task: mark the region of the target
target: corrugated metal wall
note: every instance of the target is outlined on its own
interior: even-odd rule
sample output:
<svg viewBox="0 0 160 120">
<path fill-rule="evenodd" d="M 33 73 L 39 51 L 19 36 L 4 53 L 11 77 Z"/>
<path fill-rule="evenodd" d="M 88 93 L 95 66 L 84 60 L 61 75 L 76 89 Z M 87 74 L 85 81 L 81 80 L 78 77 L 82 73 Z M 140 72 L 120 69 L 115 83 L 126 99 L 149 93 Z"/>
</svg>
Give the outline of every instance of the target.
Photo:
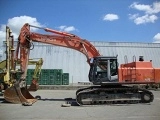
<svg viewBox="0 0 160 120">
<path fill-rule="evenodd" d="M 153 61 L 153 66 L 156 67 L 160 67 L 160 44 L 150 43 L 129 43 L 125 42 L 127 43 L 117 42 L 92 42 L 100 52 L 102 55 L 107 56 L 111 56 L 116 55 L 114 56 L 118 55 L 118 60 L 120 64 L 125 62 L 124 58 L 125 54 L 126 56 L 127 54 L 128 62 L 132 62 L 133 60 L 133 56 L 136 56 L 136 60 L 140 59 L 139 58 L 139 56 L 144 56 L 144 59 L 148 61 L 151 60 Z"/>
<path fill-rule="evenodd" d="M 49 45 L 35 45 L 34 48 L 35 49 L 31 51 L 30 58 L 43 58 L 44 62 L 42 69 L 63 69 L 64 74 L 65 73 L 69 73 L 70 77 L 70 83 L 77 83 L 79 81 L 87 81 L 88 83 L 88 76 L 89 66 L 87 62 L 86 61 L 86 57 L 81 53 L 77 51 L 70 49 L 62 47 L 55 46 Z"/>
<path fill-rule="evenodd" d="M 35 43 L 34 45 L 34 49 L 31 51 L 30 58 L 43 58 L 44 62 L 42 69 L 63 69 L 63 72 L 71 74 L 70 75 L 70 83 L 84 82 L 88 82 L 88 78 L 89 66 L 87 62 L 86 61 L 86 57 L 81 53 L 77 51 L 70 49 L 62 47 L 50 45 Z M 144 56 L 144 59 L 148 61 L 151 60 L 153 61 L 153 66 L 156 67 L 160 67 L 160 44 L 150 43 L 135 43 L 109 42 L 91 42 L 99 51 L 103 56 L 114 56 L 118 55 L 118 59 L 119 63 L 120 64 L 125 62 L 124 57 L 126 54 L 129 62 L 133 61 L 133 57 L 135 54 L 137 61 L 139 57 L 140 56 Z M 34 68 L 34 66 L 29 66 L 29 68 Z"/>
</svg>

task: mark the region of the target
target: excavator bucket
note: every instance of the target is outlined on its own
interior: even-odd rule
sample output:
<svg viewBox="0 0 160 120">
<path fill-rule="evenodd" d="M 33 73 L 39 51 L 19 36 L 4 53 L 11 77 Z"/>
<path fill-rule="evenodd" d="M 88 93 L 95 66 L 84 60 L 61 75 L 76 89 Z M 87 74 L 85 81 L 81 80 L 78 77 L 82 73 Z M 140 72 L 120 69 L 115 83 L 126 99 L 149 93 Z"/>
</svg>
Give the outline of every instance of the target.
<svg viewBox="0 0 160 120">
<path fill-rule="evenodd" d="M 39 82 L 38 84 L 37 80 L 33 79 L 31 84 L 29 88 L 27 89 L 30 91 L 37 91 L 39 87 Z"/>
<path fill-rule="evenodd" d="M 4 97 L 6 101 L 17 104 L 21 104 L 25 105 L 23 104 L 27 105 L 31 105 L 38 100 L 36 99 L 31 95 L 27 89 L 23 87 L 24 88 L 20 88 L 19 84 L 17 83 L 15 84 L 11 87 L 7 88 L 4 93 Z"/>
</svg>

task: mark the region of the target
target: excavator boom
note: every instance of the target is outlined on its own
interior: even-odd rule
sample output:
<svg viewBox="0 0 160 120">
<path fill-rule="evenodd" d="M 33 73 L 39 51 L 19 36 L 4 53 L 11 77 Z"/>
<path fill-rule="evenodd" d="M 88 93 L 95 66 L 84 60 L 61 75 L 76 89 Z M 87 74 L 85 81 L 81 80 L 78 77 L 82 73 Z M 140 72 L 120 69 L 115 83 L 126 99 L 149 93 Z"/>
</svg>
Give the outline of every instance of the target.
<svg viewBox="0 0 160 120">
<path fill-rule="evenodd" d="M 44 43 L 46 44 L 50 44 L 58 46 L 66 47 L 69 48 L 74 49 L 84 54 L 87 58 L 87 60 L 96 56 L 100 56 L 99 52 L 96 49 L 91 43 L 86 40 L 82 39 L 75 35 L 64 32 L 62 32 L 54 30 L 47 28 L 40 28 L 42 29 L 47 32 L 53 33 L 53 35 L 41 34 L 36 33 L 32 32 L 30 32 L 30 27 L 34 27 L 36 26 L 32 26 L 34 25 L 25 24 L 21 29 L 20 35 L 19 36 L 20 44 L 23 45 L 24 43 L 25 47 L 27 44 L 28 46 L 32 45 L 31 41 Z M 40 27 L 36 27 L 37 28 L 39 28 Z"/>
</svg>

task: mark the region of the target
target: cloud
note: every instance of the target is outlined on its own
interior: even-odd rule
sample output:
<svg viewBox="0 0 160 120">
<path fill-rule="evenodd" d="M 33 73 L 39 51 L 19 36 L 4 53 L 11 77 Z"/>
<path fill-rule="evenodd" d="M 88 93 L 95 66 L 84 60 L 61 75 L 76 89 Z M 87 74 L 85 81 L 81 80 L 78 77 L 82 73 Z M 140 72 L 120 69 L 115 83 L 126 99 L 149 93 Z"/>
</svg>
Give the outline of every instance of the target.
<svg viewBox="0 0 160 120">
<path fill-rule="evenodd" d="M 147 14 L 143 16 L 139 16 L 138 14 L 133 14 L 135 15 L 130 15 L 130 19 L 133 19 L 135 24 L 137 25 L 142 24 L 149 23 L 153 23 L 159 18 L 155 15 L 149 15 Z"/>
<path fill-rule="evenodd" d="M 6 32 L 6 26 L 5 25 L 1 25 L 0 30 L 0 46 L 2 43 L 2 41 L 5 41 L 6 34 L 5 30 Z"/>
<path fill-rule="evenodd" d="M 134 2 L 134 3 L 130 5 L 130 9 L 131 8 L 141 11 L 146 11 L 144 12 L 151 11 L 152 10 L 150 5 L 138 4 L 138 2 Z"/>
<path fill-rule="evenodd" d="M 103 19 L 103 20 L 108 21 L 113 21 L 119 19 L 118 15 L 114 14 L 106 14 Z"/>
<path fill-rule="evenodd" d="M 63 25 L 58 27 L 60 30 L 61 31 L 69 32 L 76 31 L 78 30 L 73 26 L 67 26 Z"/>
<path fill-rule="evenodd" d="M 158 33 L 152 38 L 154 39 L 154 43 L 160 43 L 160 33 Z"/>
<path fill-rule="evenodd" d="M 29 24 L 41 27 L 44 27 L 44 25 L 43 25 L 37 21 L 37 19 L 33 17 L 27 16 L 21 16 L 17 17 L 9 18 L 6 24 L 2 24 L 0 26 L 0 42 L 5 41 L 6 29 L 6 25 L 12 30 L 12 36 L 13 34 L 16 41 L 17 39 L 21 28 L 25 23 L 29 23 Z M 31 30 L 36 31 L 37 31 L 37 28 L 31 28 Z"/>
<path fill-rule="evenodd" d="M 135 19 L 140 15 L 138 13 L 136 14 L 131 15 L 133 14 L 129 14 L 129 19 Z"/>
<path fill-rule="evenodd" d="M 159 13 L 160 11 L 160 2 L 154 2 L 153 5 L 150 5 L 138 4 L 138 2 L 134 2 L 134 3 L 130 5 L 130 8 L 137 9 L 135 10 L 143 11 L 147 14 L 152 14 Z"/>
<path fill-rule="evenodd" d="M 138 13 L 131 15 L 130 13 L 129 15 L 129 19 L 133 20 L 136 25 L 138 25 L 148 23 L 155 23 L 155 22 L 158 18 L 156 14 L 160 12 L 160 2 L 153 2 L 153 4 L 151 5 L 146 5 L 137 3 L 139 2 L 135 2 L 129 6 L 130 8 L 135 9 L 139 11 L 142 11 L 144 15 L 141 15 L 141 17 Z"/>
</svg>

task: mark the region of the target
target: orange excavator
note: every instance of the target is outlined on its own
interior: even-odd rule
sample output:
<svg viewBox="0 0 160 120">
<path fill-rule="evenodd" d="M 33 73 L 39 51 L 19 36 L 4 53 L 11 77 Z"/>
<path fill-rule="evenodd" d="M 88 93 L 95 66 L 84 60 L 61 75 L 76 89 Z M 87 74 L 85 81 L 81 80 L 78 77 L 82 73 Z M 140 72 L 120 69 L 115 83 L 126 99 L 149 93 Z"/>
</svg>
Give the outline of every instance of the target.
<svg viewBox="0 0 160 120">
<path fill-rule="evenodd" d="M 33 42 L 38 42 L 48 44 L 65 47 L 73 49 L 78 51 L 82 53 L 86 56 L 88 64 L 90 65 L 89 76 L 89 81 L 93 83 L 93 85 L 89 87 L 76 90 L 76 100 L 79 105 L 91 105 L 106 104 L 129 103 L 149 103 L 153 101 L 154 97 L 151 91 L 137 87 L 135 87 L 135 84 L 139 85 L 140 84 L 151 84 L 160 82 L 160 68 L 152 68 L 152 61 L 144 61 L 143 56 L 140 57 L 139 61 L 134 61 L 130 63 L 127 63 L 119 65 L 118 63 L 117 56 L 102 56 L 98 51 L 89 41 L 82 39 L 76 35 L 64 32 L 54 30 L 46 28 L 41 28 L 36 26 L 30 25 L 27 22 L 21 29 L 19 36 L 18 41 L 16 56 L 20 55 L 20 66 L 22 74 L 20 79 L 11 87 L 6 90 L 4 94 L 5 99 L 10 102 L 19 102 L 28 104 L 32 104 L 37 100 L 32 96 L 30 95 L 28 91 L 25 87 L 25 81 L 28 64 L 28 61 L 31 48 L 33 48 Z M 53 34 L 43 34 L 35 33 L 30 31 L 31 27 L 35 27 L 47 31 Z"/>
</svg>

